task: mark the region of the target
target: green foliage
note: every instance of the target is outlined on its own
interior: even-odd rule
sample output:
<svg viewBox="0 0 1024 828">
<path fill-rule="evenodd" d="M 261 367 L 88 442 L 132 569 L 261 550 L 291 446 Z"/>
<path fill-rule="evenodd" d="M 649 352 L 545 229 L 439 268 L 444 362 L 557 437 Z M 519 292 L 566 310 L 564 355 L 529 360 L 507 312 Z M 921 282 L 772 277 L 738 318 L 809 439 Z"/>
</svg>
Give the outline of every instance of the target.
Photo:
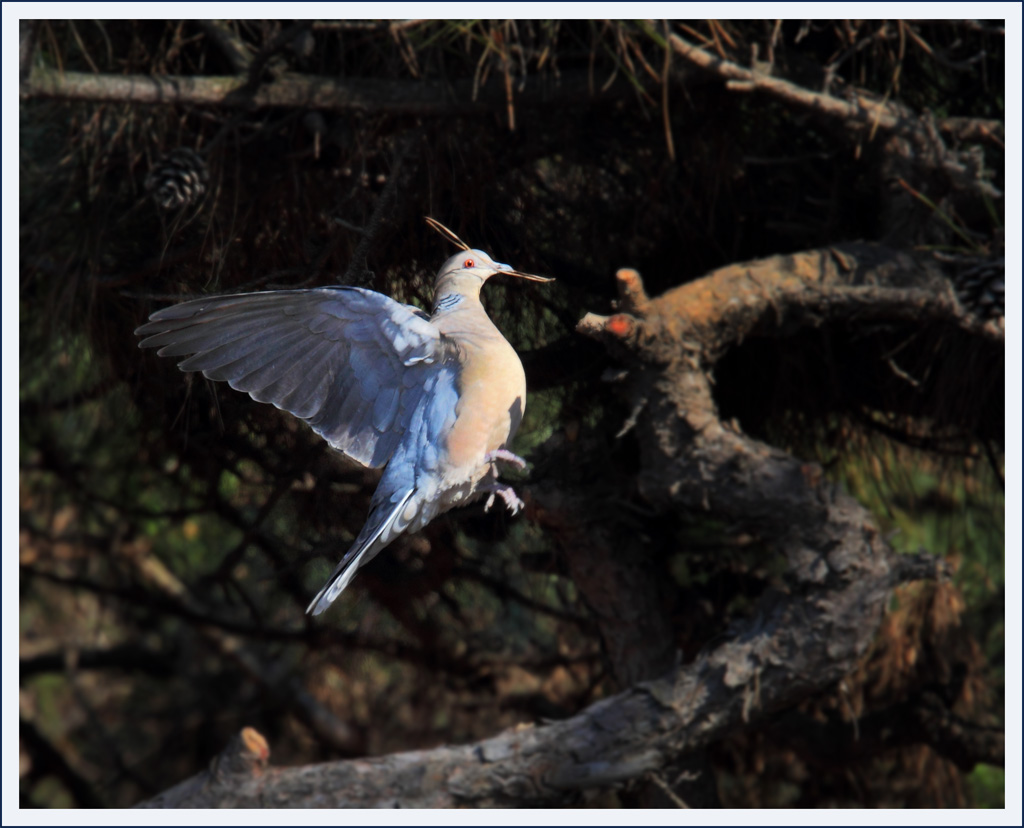
<svg viewBox="0 0 1024 828">
<path fill-rule="evenodd" d="M 881 441 L 868 441 L 857 454 L 847 454 L 835 473 L 851 493 L 872 511 L 893 548 L 902 553 L 912 554 L 923 550 L 950 559 L 956 566 L 956 581 L 969 607 L 979 608 L 1000 595 L 1004 587 L 1005 553 L 1005 501 L 1004 492 L 994 470 L 984 458 L 976 456 L 957 461 L 947 461 Z M 1001 641 L 1001 626 L 991 631 Z M 986 637 L 988 630 L 977 628 L 976 633 Z"/>
<path fill-rule="evenodd" d="M 967 777 L 972 800 L 972 807 L 1001 809 L 1005 808 L 1005 769 L 981 764 L 974 768 Z"/>
</svg>

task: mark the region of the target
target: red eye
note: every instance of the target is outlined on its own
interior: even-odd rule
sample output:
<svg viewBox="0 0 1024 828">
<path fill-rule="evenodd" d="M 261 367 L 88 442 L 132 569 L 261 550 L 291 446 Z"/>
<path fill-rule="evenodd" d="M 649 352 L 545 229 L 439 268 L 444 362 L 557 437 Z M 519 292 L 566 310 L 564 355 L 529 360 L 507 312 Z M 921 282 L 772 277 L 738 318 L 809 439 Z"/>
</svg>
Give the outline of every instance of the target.
<svg viewBox="0 0 1024 828">
<path fill-rule="evenodd" d="M 475 267 L 475 263 L 474 259 L 469 258 L 464 261 L 463 267 L 468 269 Z"/>
</svg>

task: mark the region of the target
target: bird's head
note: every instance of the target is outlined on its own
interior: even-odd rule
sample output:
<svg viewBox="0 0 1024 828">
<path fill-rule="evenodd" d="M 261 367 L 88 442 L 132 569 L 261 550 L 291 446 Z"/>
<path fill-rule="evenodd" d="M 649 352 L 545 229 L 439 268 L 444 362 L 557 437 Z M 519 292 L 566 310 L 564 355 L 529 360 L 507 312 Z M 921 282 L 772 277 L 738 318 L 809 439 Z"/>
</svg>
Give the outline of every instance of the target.
<svg viewBox="0 0 1024 828">
<path fill-rule="evenodd" d="M 549 282 L 553 279 L 519 271 L 506 264 L 494 261 L 486 252 L 476 249 L 465 249 L 451 256 L 442 266 L 438 272 L 435 283 L 435 308 L 443 307 L 442 299 L 449 296 L 465 296 L 478 297 L 481 286 L 494 274 L 503 274 L 540 282 Z"/>
<path fill-rule="evenodd" d="M 549 282 L 553 279 L 517 271 L 509 265 L 494 261 L 486 252 L 476 249 L 467 249 L 459 252 L 450 257 L 442 266 L 437 274 L 436 283 L 438 284 L 447 279 L 477 279 L 481 284 L 493 275 L 500 273 L 541 282 Z"/>
</svg>

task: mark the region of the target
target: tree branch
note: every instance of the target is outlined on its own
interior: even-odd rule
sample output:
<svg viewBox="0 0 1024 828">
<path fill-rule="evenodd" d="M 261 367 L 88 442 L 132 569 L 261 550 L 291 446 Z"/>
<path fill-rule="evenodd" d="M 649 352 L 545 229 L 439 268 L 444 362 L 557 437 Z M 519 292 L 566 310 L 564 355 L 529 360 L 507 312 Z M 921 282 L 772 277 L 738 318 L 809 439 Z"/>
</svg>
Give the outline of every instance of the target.
<svg viewBox="0 0 1024 828">
<path fill-rule="evenodd" d="M 539 727 L 519 726 L 480 743 L 293 768 L 267 769 L 259 735 L 248 729 L 206 770 L 138 807 L 482 807 L 568 804 L 584 789 L 639 780 L 684 752 L 711 743 L 739 724 L 749 722 L 832 684 L 853 668 L 859 650 L 874 634 L 862 624 L 856 606 L 883 600 L 893 582 L 893 572 L 877 567 L 833 590 L 767 597 L 746 627 L 735 632 L 732 639 L 688 665 L 595 704 L 568 720 Z M 936 562 L 924 556 L 899 574 L 918 576 L 938 571 Z M 827 634 L 839 628 L 853 636 Z"/>
<path fill-rule="evenodd" d="M 900 251 L 877 244 L 849 243 L 812 251 L 776 256 L 748 263 L 727 266 L 666 293 L 655 305 L 637 304 L 632 294 L 636 271 L 619 271 L 620 306 L 647 318 L 641 327 L 634 316 L 622 314 L 610 318 L 590 313 L 580 322 L 579 331 L 630 350 L 640 346 L 638 339 L 693 343 L 710 365 L 724 351 L 759 330 L 776 329 L 783 334 L 804 326 L 818 326 L 831 319 L 856 318 L 861 322 L 931 319 L 955 325 L 970 333 L 999 343 L 1005 338 L 1004 326 L 974 316 L 957 300 L 943 262 L 937 257 Z M 671 359 L 668 352 L 657 354 L 658 358 Z"/>
<path fill-rule="evenodd" d="M 873 550 L 858 566 L 889 568 L 888 555 L 867 512 L 848 496 L 834 491 L 821 469 L 751 438 L 720 420 L 712 391 L 711 371 L 719 358 L 746 337 L 759 332 L 780 334 L 838 319 L 866 322 L 922 320 L 942 321 L 1000 342 L 1003 328 L 965 312 L 934 259 L 865 244 L 851 244 L 726 267 L 638 306 L 634 271 L 620 271 L 620 306 L 628 312 L 605 318 L 591 313 L 580 322 L 580 332 L 600 338 L 634 368 L 630 391 L 642 447 L 641 489 L 652 503 L 665 509 L 704 510 L 782 545 L 797 581 L 814 584 L 849 574 L 850 555 L 863 558 L 866 547 Z M 881 608 L 862 607 L 868 617 Z"/>
<path fill-rule="evenodd" d="M 852 100 L 843 100 L 829 95 L 812 92 L 788 81 L 760 72 L 745 68 L 703 50 L 675 34 L 669 34 L 668 41 L 673 51 L 700 68 L 713 73 L 732 83 L 743 84 L 739 89 L 754 89 L 768 92 L 788 103 L 846 121 L 887 130 L 893 130 L 906 124 L 906 117 L 890 104 L 873 100 L 862 94 L 852 96 Z"/>
<path fill-rule="evenodd" d="M 944 172 L 955 188 L 976 192 L 992 198 L 999 198 L 1002 194 L 962 157 L 947 148 L 938 133 L 938 124 L 927 115 L 920 115 L 893 101 L 875 99 L 852 86 L 845 89 L 845 98 L 810 91 L 798 85 L 765 73 L 745 68 L 704 51 L 675 34 L 670 34 L 667 40 L 674 51 L 697 67 L 721 77 L 737 88 L 767 92 L 785 103 L 843 122 L 859 129 L 901 134 L 910 140 L 909 146 L 899 141 L 884 143 L 886 153 L 894 154 L 915 165 Z M 986 138 L 990 142 L 1000 142 L 999 136 L 980 125 L 969 132 Z M 962 132 L 964 125 L 953 120 L 948 127 L 955 134 Z"/>
<path fill-rule="evenodd" d="M 368 78 L 345 80 L 318 76 L 289 74 L 254 89 L 249 86 L 248 76 L 177 76 L 103 75 L 69 72 L 37 67 L 20 87 L 20 98 L 48 97 L 72 100 L 110 101 L 158 105 L 230 106 L 256 109 L 267 107 L 302 107 L 327 111 L 361 111 L 389 114 L 410 114 L 428 117 L 442 117 L 485 110 L 506 111 L 508 102 L 504 89 L 490 88 L 480 89 L 474 101 L 471 81 L 461 81 L 450 84 L 436 81 L 385 81 Z M 603 102 L 635 93 L 635 88 L 621 78 L 599 94 L 591 94 L 587 73 L 564 73 L 555 82 L 539 75 L 516 99 L 516 107 L 544 107 L 585 103 L 598 98 Z"/>
</svg>

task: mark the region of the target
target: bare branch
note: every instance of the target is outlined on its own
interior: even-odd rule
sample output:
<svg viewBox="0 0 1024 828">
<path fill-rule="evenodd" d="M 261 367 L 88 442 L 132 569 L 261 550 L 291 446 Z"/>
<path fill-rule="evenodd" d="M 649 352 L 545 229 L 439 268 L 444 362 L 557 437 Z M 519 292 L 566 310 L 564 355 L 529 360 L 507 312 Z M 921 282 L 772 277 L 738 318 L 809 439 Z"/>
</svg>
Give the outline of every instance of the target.
<svg viewBox="0 0 1024 828">
<path fill-rule="evenodd" d="M 668 40 L 673 50 L 695 65 L 730 82 L 742 84 L 742 89 L 767 92 L 784 102 L 851 125 L 863 130 L 899 133 L 910 139 L 910 147 L 904 147 L 900 141 L 885 142 L 885 151 L 902 155 L 916 166 L 943 171 L 957 189 L 972 190 L 989 197 L 999 198 L 1001 194 L 987 181 L 982 179 L 979 170 L 970 169 L 958 155 L 947 148 L 938 134 L 938 126 L 927 113 L 920 115 L 893 101 L 876 99 L 853 87 L 845 87 L 843 98 L 811 91 L 788 81 L 754 70 L 747 69 L 703 50 L 674 34 L 669 34 Z M 990 134 L 989 141 L 1000 140 L 991 130 L 985 130 Z"/>
<path fill-rule="evenodd" d="M 502 89 L 484 88 L 474 101 L 470 82 L 395 81 L 366 78 L 348 80 L 306 75 L 286 75 L 255 89 L 250 88 L 247 77 L 111 75 L 98 75 L 37 68 L 20 88 L 21 98 L 49 97 L 73 100 L 110 101 L 167 105 L 177 104 L 231 106 L 247 108 L 282 107 L 303 107 L 328 111 L 358 111 L 443 117 L 460 112 L 505 111 L 508 99 Z M 566 74 L 553 81 L 540 77 L 516 98 L 517 107 L 546 106 L 584 102 L 593 97 L 609 100 L 632 94 L 635 88 L 622 79 L 596 97 L 589 94 L 586 73 Z"/>
<path fill-rule="evenodd" d="M 788 81 L 745 68 L 704 51 L 675 34 L 670 34 L 668 39 L 673 50 L 700 68 L 712 72 L 729 81 L 738 81 L 744 83 L 746 88 L 766 91 L 789 103 L 843 120 L 891 131 L 906 124 L 906 116 L 891 104 L 873 100 L 863 94 L 851 93 L 850 100 L 842 100 L 833 96 L 812 92 Z"/>
<path fill-rule="evenodd" d="M 739 724 L 755 720 L 833 683 L 854 667 L 858 654 L 874 635 L 857 610 L 865 602 L 878 606 L 887 597 L 893 574 L 885 565 L 861 569 L 838 590 L 768 597 L 748 625 L 713 652 L 654 681 L 644 683 L 595 704 L 568 720 L 539 727 L 520 726 L 478 743 L 294 768 L 266 769 L 263 738 L 248 729 L 206 770 L 138 807 L 482 807 L 566 804 L 581 790 L 642 779 L 683 751 L 706 745 Z M 920 571 L 937 572 L 936 562 L 922 557 Z"/>
</svg>

